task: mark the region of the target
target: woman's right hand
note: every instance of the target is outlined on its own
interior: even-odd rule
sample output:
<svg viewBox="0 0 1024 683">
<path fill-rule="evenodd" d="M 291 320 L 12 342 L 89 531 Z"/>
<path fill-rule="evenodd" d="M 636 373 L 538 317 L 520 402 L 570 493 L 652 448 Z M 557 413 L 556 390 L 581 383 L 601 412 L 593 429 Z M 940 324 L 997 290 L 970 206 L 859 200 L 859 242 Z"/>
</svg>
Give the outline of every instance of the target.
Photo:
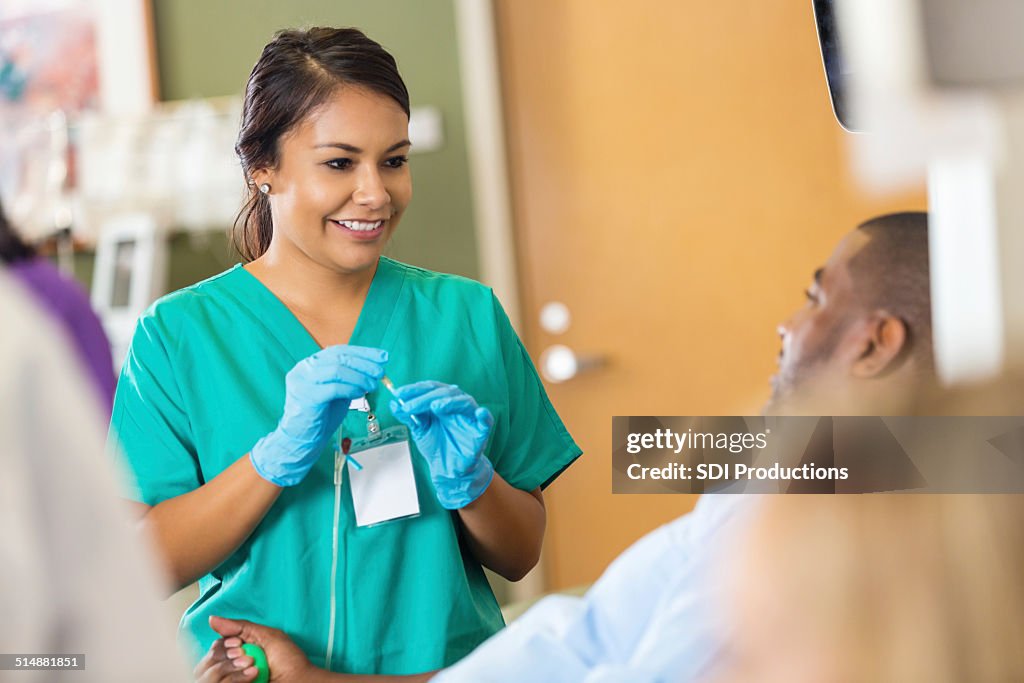
<svg viewBox="0 0 1024 683">
<path fill-rule="evenodd" d="M 312 467 L 327 441 L 345 418 L 350 402 L 374 390 L 384 373 L 383 367 L 389 358 L 387 352 L 381 349 L 344 345 L 325 348 L 297 363 L 286 376 L 286 396 L 283 414 L 277 428 L 258 442 L 250 451 L 250 458 L 257 473 L 269 482 L 282 487 L 298 484 Z"/>
</svg>

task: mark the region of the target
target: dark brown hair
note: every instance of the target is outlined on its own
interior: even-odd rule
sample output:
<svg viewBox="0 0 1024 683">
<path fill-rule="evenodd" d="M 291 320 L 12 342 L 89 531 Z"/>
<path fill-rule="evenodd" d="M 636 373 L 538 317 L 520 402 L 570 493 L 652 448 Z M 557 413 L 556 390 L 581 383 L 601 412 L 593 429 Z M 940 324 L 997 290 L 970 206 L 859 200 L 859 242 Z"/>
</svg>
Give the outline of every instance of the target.
<svg viewBox="0 0 1024 683">
<path fill-rule="evenodd" d="M 928 228 L 928 214 L 923 212 L 904 212 L 882 215 L 857 226 L 870 236 L 870 240 L 851 260 L 849 266 L 864 304 L 872 308 L 884 309 L 903 320 L 907 326 L 910 338 L 910 352 L 919 359 L 922 369 L 930 371 L 933 367 Z"/>
<path fill-rule="evenodd" d="M 234 223 L 231 237 L 235 247 L 247 262 L 262 255 L 269 246 L 273 232 L 269 201 L 251 181 L 252 172 L 277 166 L 280 139 L 317 107 L 331 97 L 338 86 L 345 85 L 360 87 L 393 98 L 408 116 L 410 111 L 408 91 L 398 71 L 395 59 L 382 46 L 355 28 L 318 28 L 303 30 L 286 30 L 278 32 L 266 46 L 251 73 L 246 88 L 240 131 L 235 147 L 247 182 L 248 196 Z"/>
<path fill-rule="evenodd" d="M 5 216 L 2 205 L 0 205 L 0 262 L 10 264 L 29 259 L 35 256 L 35 250 L 22 239 L 14 229 Z"/>
</svg>

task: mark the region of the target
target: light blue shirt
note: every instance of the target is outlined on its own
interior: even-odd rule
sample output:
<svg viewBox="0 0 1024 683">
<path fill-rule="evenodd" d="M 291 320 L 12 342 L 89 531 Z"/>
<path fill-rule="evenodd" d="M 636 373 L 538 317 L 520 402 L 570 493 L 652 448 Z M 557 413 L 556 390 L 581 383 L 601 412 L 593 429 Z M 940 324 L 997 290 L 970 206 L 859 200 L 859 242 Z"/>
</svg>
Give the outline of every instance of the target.
<svg viewBox="0 0 1024 683">
<path fill-rule="evenodd" d="M 694 511 L 648 534 L 616 559 L 584 597 L 551 596 L 538 603 L 508 627 L 490 638 L 462 661 L 431 679 L 436 683 L 558 682 L 579 681 L 587 683 L 644 683 L 689 681 L 705 675 L 721 650 L 723 624 L 715 590 L 723 541 L 733 535 L 733 528 L 746 517 L 759 495 L 704 495 Z"/>
</svg>

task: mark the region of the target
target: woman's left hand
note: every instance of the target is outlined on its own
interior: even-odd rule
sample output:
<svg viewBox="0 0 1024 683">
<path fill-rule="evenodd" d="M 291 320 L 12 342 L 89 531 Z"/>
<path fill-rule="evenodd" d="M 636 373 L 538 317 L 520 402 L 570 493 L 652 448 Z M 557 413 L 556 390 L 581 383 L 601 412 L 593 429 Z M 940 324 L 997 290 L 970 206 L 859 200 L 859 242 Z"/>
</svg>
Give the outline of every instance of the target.
<svg viewBox="0 0 1024 683">
<path fill-rule="evenodd" d="M 481 496 L 490 484 L 494 474 L 493 466 L 483 452 L 493 426 L 493 417 L 487 409 L 479 406 L 471 396 L 456 386 L 433 381 L 425 381 L 396 388 L 394 394 L 402 403 L 391 401 L 390 408 L 395 417 L 409 428 L 415 443 L 427 462 L 439 502 L 447 509 L 457 509 L 465 507 Z"/>
</svg>

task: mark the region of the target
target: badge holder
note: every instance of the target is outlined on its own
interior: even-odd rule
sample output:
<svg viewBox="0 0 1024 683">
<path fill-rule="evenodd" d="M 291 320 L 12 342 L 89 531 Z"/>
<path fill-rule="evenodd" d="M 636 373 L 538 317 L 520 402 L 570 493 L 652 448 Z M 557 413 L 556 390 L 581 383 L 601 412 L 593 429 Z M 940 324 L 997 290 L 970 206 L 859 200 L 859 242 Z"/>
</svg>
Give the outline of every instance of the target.
<svg viewBox="0 0 1024 683">
<path fill-rule="evenodd" d="M 373 412 L 367 412 L 367 436 L 352 439 L 346 455 L 356 459 L 362 468 L 355 467 L 351 461 L 347 462 L 353 506 L 358 527 L 372 526 L 386 522 L 418 516 L 420 512 L 408 429 L 400 425 L 382 429 Z"/>
</svg>

